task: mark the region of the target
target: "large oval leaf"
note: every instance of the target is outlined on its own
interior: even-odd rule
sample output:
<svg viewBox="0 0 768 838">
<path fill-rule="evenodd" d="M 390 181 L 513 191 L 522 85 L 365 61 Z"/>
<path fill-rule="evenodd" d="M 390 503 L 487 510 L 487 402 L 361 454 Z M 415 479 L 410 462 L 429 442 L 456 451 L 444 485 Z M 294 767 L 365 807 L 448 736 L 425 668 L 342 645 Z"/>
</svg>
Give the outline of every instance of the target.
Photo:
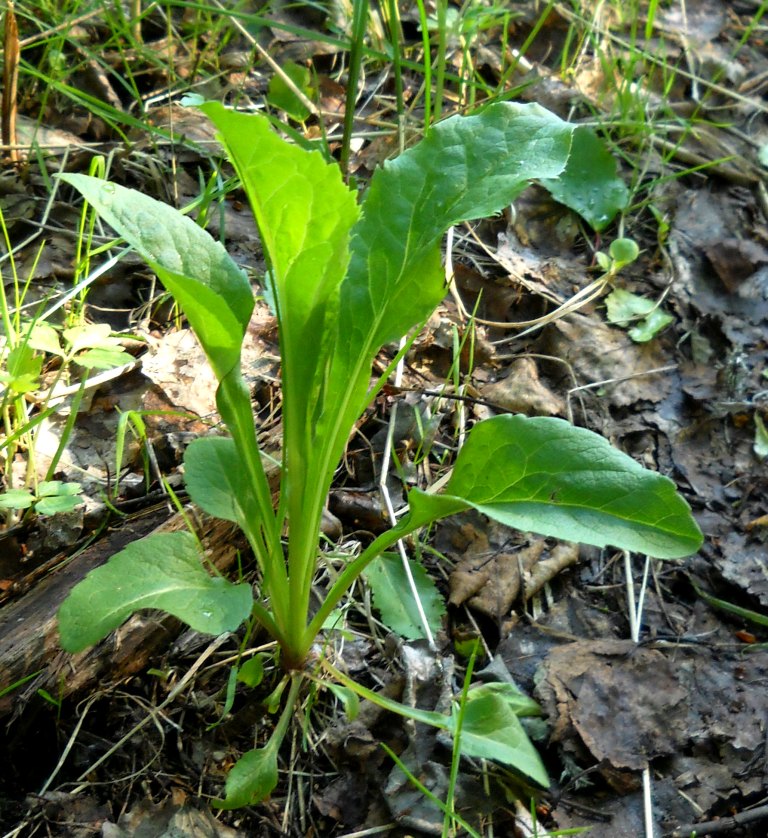
<svg viewBox="0 0 768 838">
<path fill-rule="evenodd" d="M 417 490 L 410 492 L 411 515 L 399 525 L 408 529 L 471 507 L 516 529 L 603 547 L 609 545 L 659 558 L 680 558 L 695 552 L 702 544 L 702 535 L 691 514 L 689 506 L 676 491 L 674 483 L 666 477 L 646 469 L 589 430 L 575 427 L 560 419 L 504 415 L 487 420 L 474 427 L 459 455 L 443 495 L 428 495 Z"/>
</svg>

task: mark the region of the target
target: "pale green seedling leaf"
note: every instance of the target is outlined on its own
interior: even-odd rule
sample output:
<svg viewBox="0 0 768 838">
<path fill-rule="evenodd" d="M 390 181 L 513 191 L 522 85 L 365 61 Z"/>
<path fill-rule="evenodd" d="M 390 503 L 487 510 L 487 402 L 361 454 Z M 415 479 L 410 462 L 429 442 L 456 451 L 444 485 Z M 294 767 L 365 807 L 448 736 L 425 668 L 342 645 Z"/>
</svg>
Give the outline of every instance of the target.
<svg viewBox="0 0 768 838">
<path fill-rule="evenodd" d="M 615 218 L 616 214 L 627 206 L 629 192 L 623 181 L 616 174 L 616 161 L 593 130 L 583 125 L 574 131 L 571 152 L 565 171 L 556 179 L 542 178 L 539 182 L 549 191 L 553 198 L 576 212 L 596 231 L 601 231 Z"/>
<path fill-rule="evenodd" d="M 609 322 L 619 325 L 625 324 L 639 316 L 645 316 L 652 311 L 655 305 L 654 301 L 634 294 L 623 289 L 616 288 L 605 299 Z"/>
<path fill-rule="evenodd" d="M 19 345 L 10 351 L 5 360 L 6 371 L 0 373 L 0 381 L 8 385 L 15 393 L 22 394 L 33 391 L 39 387 L 39 378 L 42 367 L 43 360 L 42 356 L 35 356 L 32 348 L 28 343 Z"/>
<path fill-rule="evenodd" d="M 619 325 L 625 325 L 641 317 L 627 333 L 635 342 L 646 342 L 651 339 L 659 332 L 673 321 L 673 317 L 658 307 L 654 301 L 631 293 L 623 289 L 615 289 L 606 298 L 607 313 L 609 322 Z"/>
<path fill-rule="evenodd" d="M 76 508 L 84 503 L 84 499 L 71 495 L 62 495 L 43 498 L 35 503 L 35 512 L 42 515 L 51 516 L 58 514 L 72 511 Z"/>
<path fill-rule="evenodd" d="M 647 342 L 652 339 L 665 328 L 673 322 L 673 316 L 657 307 L 628 331 L 629 338 L 638 343 Z"/>
<path fill-rule="evenodd" d="M 530 741 L 517 716 L 503 696 L 494 692 L 482 692 L 470 691 L 465 704 L 460 739 L 460 750 L 465 756 L 495 760 L 514 769 L 543 788 L 549 787 L 549 777 L 537 751 Z M 454 705 L 453 710 L 454 727 L 457 722 L 459 708 Z"/>
<path fill-rule="evenodd" d="M 141 255 L 181 306 L 220 380 L 239 364 L 241 346 L 254 304 L 248 280 L 219 243 L 190 219 L 175 209 L 137 191 L 85 175 L 69 173 L 61 175 L 62 179 L 79 190 L 104 220 Z"/>
<path fill-rule="evenodd" d="M 31 330 L 28 342 L 29 346 L 39 351 L 43 351 L 55 355 L 62 355 L 63 353 L 59 339 L 59 334 L 55 328 L 49 324 L 44 322 L 38 322 L 33 325 Z"/>
<path fill-rule="evenodd" d="M 378 557 L 366 568 L 364 575 L 372 593 L 374 607 L 378 610 L 383 623 L 398 635 L 410 640 L 422 639 L 426 636 L 424 627 L 420 618 L 416 602 L 410 587 L 401 557 L 392 553 L 386 553 Z M 445 611 L 443 599 L 432 580 L 423 567 L 417 562 L 409 561 L 409 566 L 429 627 L 434 635 L 439 630 Z"/>
<path fill-rule="evenodd" d="M 35 497 L 29 490 L 19 489 L 12 489 L 0 494 L 0 509 L 26 509 L 32 506 L 35 501 Z"/>
<path fill-rule="evenodd" d="M 58 480 L 54 481 L 41 481 L 38 485 L 37 495 L 39 498 L 57 496 L 76 495 L 82 493 L 82 486 L 78 483 L 73 482 L 67 483 Z"/>
<path fill-rule="evenodd" d="M 225 799 L 214 800 L 212 805 L 218 809 L 230 810 L 256 804 L 267 798 L 277 785 L 278 777 L 277 746 L 271 738 L 265 747 L 250 750 L 237 761 L 228 774 L 225 786 Z"/>
<path fill-rule="evenodd" d="M 73 359 L 75 363 L 87 369 L 101 369 L 103 370 L 112 369 L 133 360 L 132 356 L 123 349 L 110 349 L 96 348 L 83 352 Z"/>
<path fill-rule="evenodd" d="M 428 494 L 415 489 L 409 493 L 410 512 L 392 533 L 392 538 L 470 507 L 509 526 L 547 536 L 604 547 L 609 545 L 659 558 L 681 558 L 698 551 L 703 538 L 684 499 L 676 493 L 672 480 L 644 468 L 598 435 L 555 418 L 504 415 L 479 423 L 471 432 L 458 457 L 443 495 Z"/>
<path fill-rule="evenodd" d="M 639 248 L 636 242 L 630 238 L 618 238 L 611 242 L 609 249 L 610 256 L 614 263 L 616 269 L 619 269 L 635 261 L 639 255 Z"/>
<path fill-rule="evenodd" d="M 63 648 L 69 652 L 77 652 L 98 642 L 136 611 L 147 608 L 165 610 L 198 631 L 214 635 L 234 630 L 250 615 L 252 594 L 249 584 L 234 584 L 221 577 L 212 577 L 203 566 L 196 540 L 188 531 L 153 535 L 135 542 L 114 556 L 104 565 L 93 570 L 72 591 L 59 609 L 59 629 Z"/>
<path fill-rule="evenodd" d="M 754 452 L 759 458 L 764 459 L 768 456 L 768 431 L 762 418 L 757 412 L 754 416 L 755 426 L 755 435 L 753 447 Z"/>
<path fill-rule="evenodd" d="M 74 482 L 67 483 L 60 481 L 41 481 L 38 485 L 38 499 L 35 503 L 35 511 L 40 514 L 49 516 L 73 510 L 84 502 L 82 498 L 78 497 L 83 491 L 81 484 Z"/>
<path fill-rule="evenodd" d="M 62 333 L 71 353 L 76 353 L 86 349 L 95 348 L 114 348 L 119 346 L 119 338 L 111 338 L 111 328 L 108 324 L 98 323 L 92 323 L 65 329 Z"/>
</svg>

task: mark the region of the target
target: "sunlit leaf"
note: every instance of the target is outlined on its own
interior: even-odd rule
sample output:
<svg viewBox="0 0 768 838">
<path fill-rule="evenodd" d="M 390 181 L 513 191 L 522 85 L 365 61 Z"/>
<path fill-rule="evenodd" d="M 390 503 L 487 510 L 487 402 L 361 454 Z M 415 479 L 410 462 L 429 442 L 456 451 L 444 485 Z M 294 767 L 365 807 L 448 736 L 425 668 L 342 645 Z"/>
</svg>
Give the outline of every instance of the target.
<svg viewBox="0 0 768 838">
<path fill-rule="evenodd" d="M 665 476 L 647 470 L 598 435 L 555 418 L 504 415 L 487 420 L 474 427 L 458 458 L 443 494 L 428 494 L 414 488 L 409 495 L 411 511 L 399 524 L 395 533 L 404 533 L 470 507 L 516 529 L 602 547 L 608 545 L 661 558 L 681 558 L 697 551 L 703 538 L 684 499 L 677 494 L 674 483 Z"/>
</svg>

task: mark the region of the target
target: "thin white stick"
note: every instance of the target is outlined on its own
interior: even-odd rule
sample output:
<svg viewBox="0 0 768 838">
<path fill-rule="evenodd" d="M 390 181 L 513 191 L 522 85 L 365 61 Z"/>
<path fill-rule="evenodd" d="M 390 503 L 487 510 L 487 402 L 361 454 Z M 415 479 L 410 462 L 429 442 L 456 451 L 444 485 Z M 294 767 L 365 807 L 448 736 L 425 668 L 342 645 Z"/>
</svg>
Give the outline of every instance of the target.
<svg viewBox="0 0 768 838">
<path fill-rule="evenodd" d="M 393 526 L 398 522 L 387 484 L 387 480 L 391 461 L 391 454 L 394 441 L 394 433 L 399 403 L 395 402 L 392 407 L 387 432 L 385 447 L 379 481 L 379 489 L 387 510 L 388 515 Z M 413 577 L 404 544 L 402 539 L 397 541 L 397 545 L 410 590 L 413 596 L 424 632 L 431 651 L 436 652 L 437 648 Z M 395 371 L 394 383 L 397 388 L 401 384 L 404 366 L 404 358 L 401 356 Z M 400 340 L 400 351 L 405 344 L 405 337 Z"/>
<path fill-rule="evenodd" d="M 630 632 L 631 638 L 635 643 L 639 643 L 642 613 L 650 566 L 650 559 L 646 556 L 642 583 L 639 596 L 636 602 L 635 598 L 630 551 L 623 551 L 627 593 L 627 604 L 630 626 Z M 650 769 L 647 763 L 642 772 L 644 824 L 645 838 L 655 838 L 656 831 L 653 817 L 652 788 Z"/>
</svg>

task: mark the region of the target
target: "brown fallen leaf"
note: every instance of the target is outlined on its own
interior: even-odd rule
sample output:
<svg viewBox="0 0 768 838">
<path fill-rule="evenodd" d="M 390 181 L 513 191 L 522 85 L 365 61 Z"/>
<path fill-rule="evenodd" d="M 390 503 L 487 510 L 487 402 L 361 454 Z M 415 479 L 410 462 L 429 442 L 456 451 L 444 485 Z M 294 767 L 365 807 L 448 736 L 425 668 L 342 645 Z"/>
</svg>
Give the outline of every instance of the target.
<svg viewBox="0 0 768 838">
<path fill-rule="evenodd" d="M 529 416 L 564 416 L 566 412 L 565 400 L 559 395 L 553 392 L 540 380 L 537 365 L 533 358 L 523 357 L 510 364 L 509 373 L 505 378 L 484 386 L 479 391 L 483 399 L 513 412 L 525 414 Z"/>
<path fill-rule="evenodd" d="M 531 538 L 525 546 L 513 551 L 500 551 L 491 549 L 487 536 L 470 524 L 465 524 L 460 531 L 465 540 L 464 553 L 450 576 L 450 591 L 449 602 L 453 605 L 467 604 L 473 609 L 498 621 L 508 614 L 516 600 L 521 596 L 527 601 L 562 570 L 578 560 L 578 546 L 570 544 L 558 544 L 549 549 L 546 539 Z"/>
</svg>

